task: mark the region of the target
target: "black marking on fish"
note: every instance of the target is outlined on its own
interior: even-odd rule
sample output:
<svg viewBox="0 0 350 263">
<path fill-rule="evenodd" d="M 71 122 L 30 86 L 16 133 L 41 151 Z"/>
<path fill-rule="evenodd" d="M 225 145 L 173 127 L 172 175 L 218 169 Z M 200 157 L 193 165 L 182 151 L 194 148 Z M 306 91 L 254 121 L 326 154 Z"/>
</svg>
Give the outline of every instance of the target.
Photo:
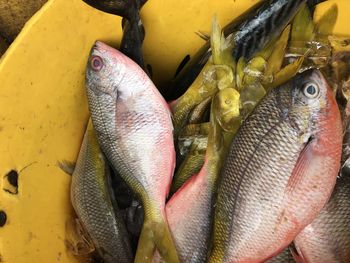
<svg viewBox="0 0 350 263">
<path fill-rule="evenodd" d="M 287 25 L 291 21 L 301 5 L 307 0 L 271 0 L 269 1 L 262 1 L 251 8 L 241 16 L 237 18 L 223 29 L 225 36 L 233 36 L 232 40 L 235 47 L 231 55 L 238 61 L 241 56 L 248 60 L 259 50 L 265 46 L 269 40 L 277 38 L 282 32 Z M 165 95 L 166 99 L 171 100 L 176 99 L 183 94 L 196 78 L 208 60 L 211 54 L 209 41 L 197 52 L 185 67 L 179 72 L 171 83 L 167 83 L 167 87 L 172 87 Z"/>
</svg>

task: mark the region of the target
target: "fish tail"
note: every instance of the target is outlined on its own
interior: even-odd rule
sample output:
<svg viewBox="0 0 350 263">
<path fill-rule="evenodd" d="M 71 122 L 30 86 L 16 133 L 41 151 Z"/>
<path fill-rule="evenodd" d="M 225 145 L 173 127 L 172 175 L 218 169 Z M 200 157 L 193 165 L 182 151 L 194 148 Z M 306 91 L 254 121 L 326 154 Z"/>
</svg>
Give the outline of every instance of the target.
<svg viewBox="0 0 350 263">
<path fill-rule="evenodd" d="M 143 263 L 152 262 L 155 246 L 153 228 L 150 223 L 149 221 L 145 220 L 144 224 L 143 225 L 139 239 L 138 244 L 137 250 L 134 263 Z"/>
<path fill-rule="evenodd" d="M 163 218 L 162 222 L 159 222 L 154 230 L 155 238 L 155 243 L 158 250 L 160 254 L 165 261 L 165 262 L 174 263 L 180 263 L 180 262 L 176 248 L 176 247 L 171 234 L 170 229 L 167 222 L 165 218 Z"/>
<path fill-rule="evenodd" d="M 135 263 L 143 263 L 152 262 L 153 257 L 155 248 L 159 251 L 159 253 L 165 262 L 172 263 L 180 263 L 176 248 L 167 222 L 164 216 L 158 216 L 153 218 L 146 218 L 142 229 L 139 241 L 136 255 L 135 259 Z"/>
<path fill-rule="evenodd" d="M 123 31 L 123 35 L 120 47 L 120 51 L 126 55 L 134 61 L 150 76 L 150 75 L 144 61 L 142 49 L 142 44 L 144 40 L 145 36 L 145 31 L 140 15 L 140 10 L 142 6 L 146 1 L 144 0 L 126 0 L 129 2 L 127 11 L 128 13 L 123 16 L 122 25 Z"/>
</svg>

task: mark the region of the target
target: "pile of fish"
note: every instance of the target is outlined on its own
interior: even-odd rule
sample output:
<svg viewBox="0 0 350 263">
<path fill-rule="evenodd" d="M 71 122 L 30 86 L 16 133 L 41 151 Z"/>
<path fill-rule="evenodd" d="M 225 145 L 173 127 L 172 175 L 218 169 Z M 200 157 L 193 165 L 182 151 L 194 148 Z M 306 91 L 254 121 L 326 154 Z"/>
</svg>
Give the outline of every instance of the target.
<svg viewBox="0 0 350 263">
<path fill-rule="evenodd" d="M 206 37 L 207 43 L 190 62 L 186 64 L 168 84 L 171 88 L 162 95 L 151 80 L 152 70 L 145 66 L 142 54 L 142 43 L 145 32 L 138 12 L 146 0 L 110 1 L 85 0 L 91 5 L 106 12 L 123 16 L 123 38 L 119 51 L 99 41 L 92 47 L 86 70 L 86 88 L 91 116 L 72 177 L 71 200 L 77 215 L 75 242 L 71 242 L 70 247 L 75 254 L 95 253 L 104 262 L 231 262 L 237 263 L 272 262 L 304 262 L 313 263 L 350 262 L 350 176 L 349 125 L 350 105 L 348 101 L 350 74 L 346 41 L 330 35 L 337 17 L 337 6 L 333 5 L 315 25 L 312 18 L 314 6 L 322 1 L 290 0 L 273 0 L 260 2 L 222 30 L 214 17 L 211 35 Z"/>
</svg>

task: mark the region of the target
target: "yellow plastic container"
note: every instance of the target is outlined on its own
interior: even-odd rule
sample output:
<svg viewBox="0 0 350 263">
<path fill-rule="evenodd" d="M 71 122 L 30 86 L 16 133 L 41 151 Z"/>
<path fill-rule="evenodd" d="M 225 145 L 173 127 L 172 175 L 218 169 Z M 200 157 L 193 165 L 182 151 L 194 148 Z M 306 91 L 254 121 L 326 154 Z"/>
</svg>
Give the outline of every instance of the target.
<svg viewBox="0 0 350 263">
<path fill-rule="evenodd" d="M 88 118 L 88 110 L 84 84 L 84 72 L 89 51 L 94 41 L 99 39 L 117 47 L 121 37 L 120 18 L 97 11 L 80 0 L 51 0 L 28 22 L 21 33 L 2 58 L 0 65 L 0 211 L 6 212 L 7 220 L 4 226 L 0 228 L 0 262 L 10 263 L 33 262 L 86 262 L 85 258 L 73 256 L 65 247 L 65 224 L 67 220 L 74 217 L 69 194 L 70 176 L 64 173 L 57 165 L 62 159 L 75 162 Z M 146 31 L 146 37 L 144 45 L 145 60 L 152 65 L 156 83 L 160 83 L 172 77 L 176 68 L 185 55 L 194 53 L 205 42 L 194 33 L 198 31 L 209 32 L 213 15 L 216 14 L 221 24 L 226 24 L 258 1 L 236 0 L 211 0 L 149 0 L 141 12 Z M 324 2 L 316 11 L 316 20 L 333 2 L 339 5 L 339 15 L 334 34 L 350 35 L 349 18 L 350 3 L 348 0 Z M 11 170 L 18 171 L 18 194 L 8 183 L 8 174 Z"/>
</svg>

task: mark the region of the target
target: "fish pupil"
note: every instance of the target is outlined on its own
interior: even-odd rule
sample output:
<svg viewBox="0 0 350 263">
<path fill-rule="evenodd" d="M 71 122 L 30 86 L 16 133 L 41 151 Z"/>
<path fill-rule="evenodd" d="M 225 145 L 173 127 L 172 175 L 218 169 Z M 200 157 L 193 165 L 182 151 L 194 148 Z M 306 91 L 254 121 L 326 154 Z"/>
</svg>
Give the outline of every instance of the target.
<svg viewBox="0 0 350 263">
<path fill-rule="evenodd" d="M 314 85 L 310 85 L 306 88 L 308 89 L 306 90 L 308 94 L 313 95 L 315 95 L 317 91 L 316 90 L 315 86 Z"/>
<path fill-rule="evenodd" d="M 102 64 L 102 59 L 100 57 L 96 56 L 94 57 L 93 57 L 91 62 L 92 66 L 93 69 L 96 70 L 100 70 L 102 68 L 103 62 Z"/>
</svg>

